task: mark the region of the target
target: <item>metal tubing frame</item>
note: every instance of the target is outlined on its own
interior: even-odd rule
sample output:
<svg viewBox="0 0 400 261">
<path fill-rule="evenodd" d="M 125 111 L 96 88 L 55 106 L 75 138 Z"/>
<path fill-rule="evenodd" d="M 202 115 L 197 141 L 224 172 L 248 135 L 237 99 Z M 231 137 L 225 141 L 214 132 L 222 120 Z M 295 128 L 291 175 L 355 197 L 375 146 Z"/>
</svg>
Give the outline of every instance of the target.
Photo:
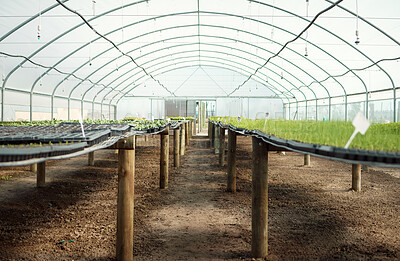
<svg viewBox="0 0 400 261">
<path fill-rule="evenodd" d="M 4 96 L 5 84 L 11 74 L 22 65 L 21 64 L 14 68 L 7 76 L 3 84 L 2 89 L 2 109 L 1 116 L 3 121 L 4 113 Z M 394 121 L 396 121 L 396 89 L 393 81 L 389 74 L 378 65 L 375 65 L 379 68 L 387 75 L 391 82 L 393 87 L 394 99 Z M 364 56 L 364 57 L 373 62 L 369 57 L 348 43 L 343 39 L 334 34 L 325 28 L 315 24 L 317 26 L 325 31 L 341 40 L 348 45 L 353 48 Z M 271 7 L 290 14 L 298 18 L 308 21 L 308 20 L 302 17 L 290 12 L 287 10 L 278 8 L 278 7 L 264 3 L 256 1 L 250 0 L 250 2 L 253 2 Z M 16 30 L 10 32 L 4 37 L 1 40 L 10 35 L 17 30 L 34 19 L 36 17 L 31 17 L 18 26 Z M 385 35 L 387 37 L 399 44 L 399 43 L 377 27 L 363 19 L 362 20 L 366 23 Z M 132 3 L 110 10 L 104 13 L 110 13 L 130 5 L 132 5 L 146 1 L 145 0 L 134 3 Z M 43 48 L 57 40 L 59 38 L 65 35 L 76 28 L 66 31 L 58 37 L 54 38 L 47 44 Z M 368 91 L 364 83 L 364 87 L 366 88 L 366 113 L 368 117 Z M 201 13 L 213 13 L 215 12 L 202 12 L 198 7 L 197 13 L 199 17 Z M 42 48 L 38 48 L 30 57 L 33 57 L 34 55 L 42 50 Z M 339 7 L 348 12 L 354 16 L 355 14 L 348 10 L 340 6 Z M 46 12 L 57 6 L 56 4 L 51 7 L 46 9 Z M 259 22 L 262 22 L 246 17 L 242 17 L 243 19 L 247 19 Z M 95 16 L 89 20 L 96 19 L 104 14 Z M 229 15 L 236 16 L 236 15 L 220 13 L 216 13 L 222 15 Z M 30 102 L 32 100 L 33 90 L 31 93 Z M 175 15 L 177 14 L 171 14 L 165 16 Z M 356 76 L 363 82 L 361 78 L 360 79 L 357 74 Z M 26 62 L 23 60 L 22 64 Z M 156 19 L 155 17 L 150 19 Z M 30 106 L 32 107 L 32 101 Z M 332 2 L 327 0 L 326 0 L 328 2 Z M 32 109 L 30 110 L 32 114 Z M 328 105 L 331 107 L 331 104 Z M 200 45 L 200 41 L 198 44 Z"/>
</svg>

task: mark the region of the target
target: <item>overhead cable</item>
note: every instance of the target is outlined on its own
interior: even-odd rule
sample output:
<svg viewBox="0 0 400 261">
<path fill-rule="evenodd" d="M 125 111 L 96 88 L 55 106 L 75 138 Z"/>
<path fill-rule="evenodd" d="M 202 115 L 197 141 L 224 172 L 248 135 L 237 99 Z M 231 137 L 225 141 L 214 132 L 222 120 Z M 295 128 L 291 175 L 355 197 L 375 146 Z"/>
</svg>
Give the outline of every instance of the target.
<svg viewBox="0 0 400 261">
<path fill-rule="evenodd" d="M 61 2 L 61 0 L 56 0 L 59 4 L 67 10 L 75 14 L 80 17 L 87 26 L 96 34 L 108 42 L 119 52 L 124 56 L 128 57 L 135 65 L 139 68 L 148 76 L 156 82 L 169 93 L 174 96 L 176 95 L 172 92 L 162 84 L 159 80 L 155 79 L 152 75 L 148 73 L 146 69 L 137 63 L 133 57 L 129 55 L 124 52 L 112 41 L 97 31 L 80 13 L 76 11 L 71 9 Z"/>
<path fill-rule="evenodd" d="M 252 78 L 257 72 L 268 64 L 270 60 L 276 57 L 286 48 L 288 44 L 293 42 L 300 38 L 302 34 L 306 32 L 315 22 L 319 16 L 328 11 L 343 1 L 344 0 L 339 0 L 333 4 L 325 9 L 319 12 L 313 19 L 296 37 L 291 40 L 287 41 L 277 53 L 267 59 L 267 60 L 263 65 L 259 67 L 241 84 L 237 87 L 230 93 L 227 95 L 229 96 L 238 90 Z"/>
</svg>

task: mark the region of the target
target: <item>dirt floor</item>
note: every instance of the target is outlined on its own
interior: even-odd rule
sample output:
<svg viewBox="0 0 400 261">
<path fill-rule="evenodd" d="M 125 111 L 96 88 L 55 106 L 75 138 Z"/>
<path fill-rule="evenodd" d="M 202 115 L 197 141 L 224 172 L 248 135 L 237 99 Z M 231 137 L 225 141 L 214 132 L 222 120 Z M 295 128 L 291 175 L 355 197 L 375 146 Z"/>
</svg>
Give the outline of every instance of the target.
<svg viewBox="0 0 400 261">
<path fill-rule="evenodd" d="M 362 174 L 362 192 L 357 193 L 350 190 L 351 182 L 351 165 L 312 157 L 311 166 L 303 167 L 303 155 L 288 152 L 284 155 L 271 152 L 269 156 L 269 260 L 400 260 L 400 170 L 372 168 Z M 226 167 L 218 166 L 218 156 L 214 154 L 206 137 L 193 137 L 178 170 L 173 167 L 173 149 L 171 146 L 169 189 L 159 190 L 159 137 L 151 138 L 146 142 L 140 137 L 136 151 L 134 245 L 135 260 L 250 260 L 251 238 L 251 138 L 239 136 L 238 140 L 237 193 L 226 193 Z M 95 152 L 95 166 L 88 167 L 86 155 L 66 160 L 47 162 L 46 188 L 36 189 L 36 174 L 29 172 L 29 167 L 5 168 L 0 170 L 0 260 L 114 260 L 115 254 L 117 175 L 117 155 L 113 149 Z"/>
</svg>

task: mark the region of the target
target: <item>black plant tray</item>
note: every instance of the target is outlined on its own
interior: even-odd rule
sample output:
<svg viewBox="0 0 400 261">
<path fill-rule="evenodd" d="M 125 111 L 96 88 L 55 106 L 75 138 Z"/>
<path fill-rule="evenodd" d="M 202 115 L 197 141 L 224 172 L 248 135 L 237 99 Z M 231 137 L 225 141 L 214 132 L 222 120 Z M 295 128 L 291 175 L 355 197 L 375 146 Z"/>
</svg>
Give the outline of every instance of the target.
<svg viewBox="0 0 400 261">
<path fill-rule="evenodd" d="M 243 135 L 254 136 L 260 138 L 265 142 L 274 146 L 297 152 L 308 154 L 333 160 L 337 160 L 354 164 L 358 164 L 373 165 L 383 167 L 400 167 L 400 153 L 398 152 L 375 151 L 358 149 L 347 149 L 339 147 L 306 143 L 278 138 L 272 135 L 266 134 L 258 130 L 249 130 L 240 128 L 230 125 L 226 126 L 231 130 Z M 222 126 L 224 125 L 220 124 L 218 125 Z M 215 124 L 219 123 L 213 122 Z"/>
<path fill-rule="evenodd" d="M 7 147 L 0 149 L 0 162 L 11 162 L 27 160 L 35 158 L 45 158 L 64 155 L 73 153 L 79 151 L 83 150 L 88 144 L 85 142 L 79 142 L 79 143 L 56 145 L 46 145 L 38 147 L 37 146 L 33 146 L 15 147 L 11 148 Z"/>
</svg>

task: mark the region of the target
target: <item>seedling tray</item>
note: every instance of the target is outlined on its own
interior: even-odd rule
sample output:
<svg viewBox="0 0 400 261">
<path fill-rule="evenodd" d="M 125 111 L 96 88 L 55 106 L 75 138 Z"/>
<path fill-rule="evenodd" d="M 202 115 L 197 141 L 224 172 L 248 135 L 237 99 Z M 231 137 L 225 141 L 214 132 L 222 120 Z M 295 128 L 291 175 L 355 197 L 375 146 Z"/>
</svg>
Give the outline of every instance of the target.
<svg viewBox="0 0 400 261">
<path fill-rule="evenodd" d="M 11 162 L 27 160 L 35 158 L 45 158 L 64 155 L 69 154 L 83 150 L 87 146 L 87 142 L 82 142 L 78 143 L 70 144 L 52 145 L 32 146 L 16 147 L 8 148 L 8 147 L 0 149 L 0 162 Z"/>
<path fill-rule="evenodd" d="M 250 130 L 239 128 L 228 124 L 229 129 L 235 132 L 243 135 L 254 136 L 260 138 L 265 142 L 274 146 L 301 153 L 303 153 L 325 158 L 333 160 L 337 160 L 353 164 L 362 164 L 383 167 L 400 167 L 400 153 L 396 152 L 375 151 L 356 149 L 345 149 L 345 148 L 316 144 L 304 143 L 296 141 L 283 139 L 264 133 L 258 130 Z M 222 124 L 214 122 L 211 123 L 224 127 Z"/>
</svg>

